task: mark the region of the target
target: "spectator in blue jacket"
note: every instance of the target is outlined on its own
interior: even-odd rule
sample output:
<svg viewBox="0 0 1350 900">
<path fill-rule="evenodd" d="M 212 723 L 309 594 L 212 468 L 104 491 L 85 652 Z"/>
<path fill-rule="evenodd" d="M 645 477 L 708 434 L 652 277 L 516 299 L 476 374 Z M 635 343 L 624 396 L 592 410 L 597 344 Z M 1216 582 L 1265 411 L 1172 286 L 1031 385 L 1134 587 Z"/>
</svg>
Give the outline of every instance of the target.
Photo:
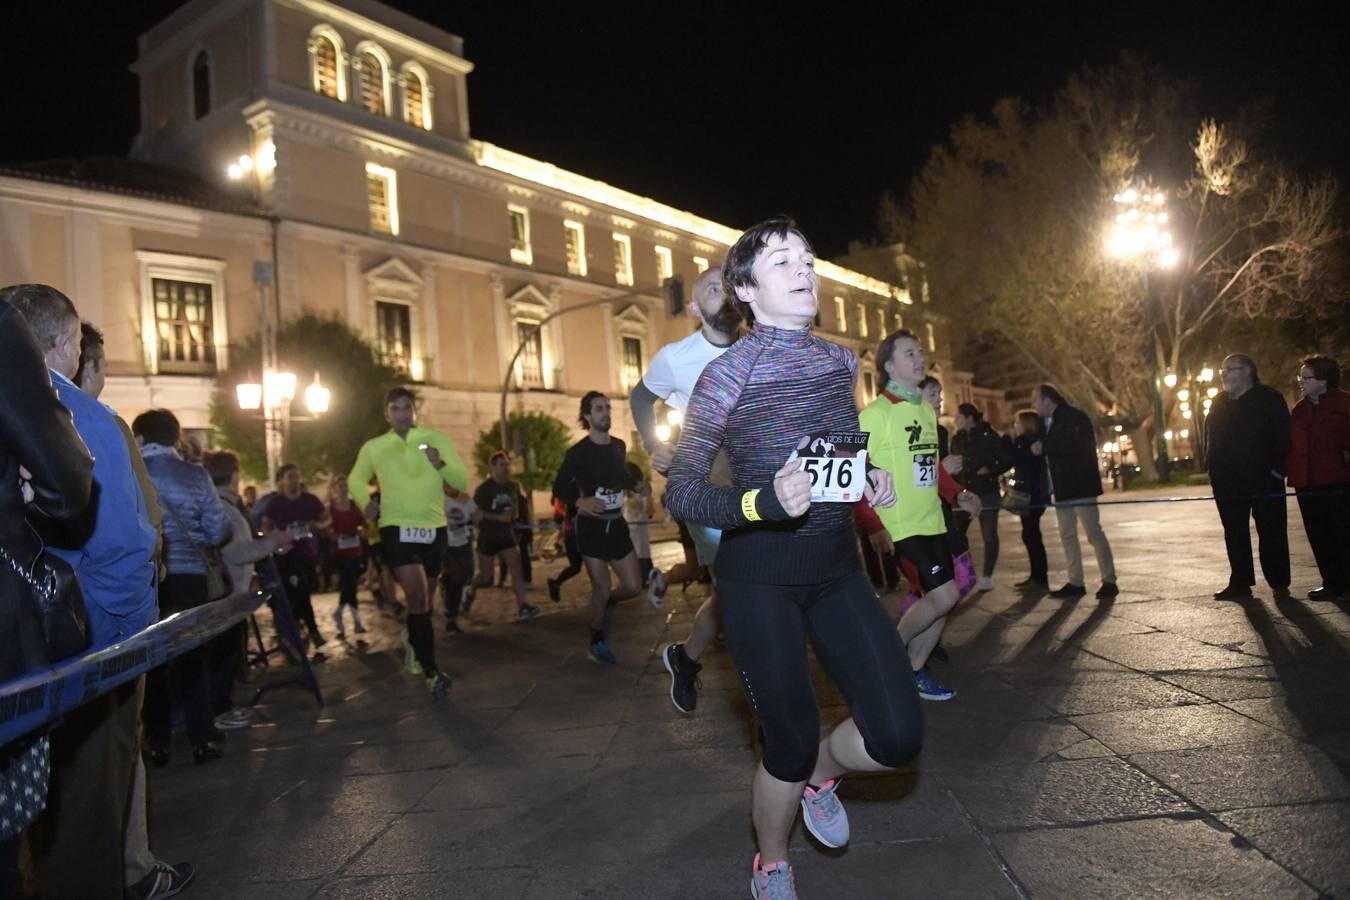
<svg viewBox="0 0 1350 900">
<path fill-rule="evenodd" d="M 72 383 L 80 360 L 80 320 L 71 300 L 48 285 L 24 284 L 0 290 L 0 296 L 23 314 L 44 356 L 58 398 L 71 411 L 75 428 L 93 456 L 94 495 L 82 520 L 59 536 L 47 535 L 60 548 L 53 551 L 72 564 L 85 596 L 92 650 L 132 637 L 157 619 L 154 554 L 156 538 L 130 459 L 130 450 L 110 410 Z M 137 726 L 142 702 L 139 678 L 93 699 L 68 715 L 51 736 L 53 792 L 47 809 L 32 836 L 42 896 L 119 900 L 123 895 L 123 834 L 131 800 Z"/>
<path fill-rule="evenodd" d="M 172 412 L 159 408 L 138 415 L 131 425 L 164 513 L 163 522 L 165 576 L 159 590 L 160 615 L 164 617 L 202 605 L 215 598 L 208 596 L 208 555 L 231 537 L 230 524 L 210 476 L 202 466 L 185 461 L 175 448 L 181 437 L 181 426 Z M 182 709 L 195 762 L 202 763 L 219 758 L 223 752 L 220 743 L 213 739 L 212 712 L 206 648 L 200 646 L 179 656 L 149 674 L 145 706 L 146 739 L 152 765 L 161 766 L 168 764 L 173 704 Z"/>
</svg>

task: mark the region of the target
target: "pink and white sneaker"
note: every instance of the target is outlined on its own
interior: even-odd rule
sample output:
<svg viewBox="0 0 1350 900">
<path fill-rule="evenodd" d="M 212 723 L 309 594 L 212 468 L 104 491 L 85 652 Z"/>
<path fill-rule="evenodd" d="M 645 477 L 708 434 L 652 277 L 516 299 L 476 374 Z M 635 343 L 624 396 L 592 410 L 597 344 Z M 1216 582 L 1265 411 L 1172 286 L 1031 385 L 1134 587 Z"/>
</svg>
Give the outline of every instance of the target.
<svg viewBox="0 0 1350 900">
<path fill-rule="evenodd" d="M 751 886 L 751 896 L 757 900 L 798 900 L 793 873 L 790 866 L 785 860 L 776 862 L 765 868 L 761 867 L 760 854 L 755 854 Z"/>
<path fill-rule="evenodd" d="M 836 796 L 836 791 L 841 781 L 837 777 L 814 789 L 808 784 L 804 789 L 801 802 L 804 823 L 812 835 L 822 844 L 830 848 L 839 848 L 848 844 L 850 832 L 847 814 Z"/>
</svg>

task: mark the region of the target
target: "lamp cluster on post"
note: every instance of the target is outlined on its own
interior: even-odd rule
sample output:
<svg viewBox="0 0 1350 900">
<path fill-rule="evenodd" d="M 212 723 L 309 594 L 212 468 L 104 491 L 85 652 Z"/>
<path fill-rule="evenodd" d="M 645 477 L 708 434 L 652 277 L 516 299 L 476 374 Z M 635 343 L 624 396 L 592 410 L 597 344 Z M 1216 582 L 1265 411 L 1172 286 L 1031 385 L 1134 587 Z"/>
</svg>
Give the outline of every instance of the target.
<svg viewBox="0 0 1350 900">
<path fill-rule="evenodd" d="M 240 409 L 246 411 L 261 411 L 264 423 L 264 431 L 269 483 L 275 484 L 276 472 L 284 455 L 292 419 L 291 404 L 296 395 L 297 377 L 295 373 L 265 367 L 261 383 L 247 382 L 236 385 L 236 397 Z M 313 382 L 304 390 L 304 402 L 310 418 L 316 418 L 329 410 L 331 402 L 331 391 L 321 383 L 319 372 L 315 370 Z"/>
<path fill-rule="evenodd" d="M 1178 437 L 1188 442 L 1193 432 L 1196 442 L 1191 446 L 1193 456 L 1198 458 L 1204 456 L 1204 442 L 1207 434 L 1205 424 L 1215 398 L 1220 390 L 1213 383 L 1216 373 L 1208 363 L 1204 363 L 1197 374 L 1187 369 L 1183 378 L 1170 371 L 1163 376 L 1163 383 L 1167 389 L 1174 390 L 1180 416 L 1184 422 L 1189 423 L 1194 427 L 1186 426 L 1175 432 L 1171 429 L 1164 431 L 1164 440 L 1169 443 Z"/>
<path fill-rule="evenodd" d="M 1173 242 L 1164 192 L 1146 187 L 1142 188 L 1128 187 L 1112 196 L 1117 212 L 1107 238 L 1106 249 L 1108 256 L 1135 264 L 1140 274 L 1147 332 L 1149 337 L 1152 362 L 1152 383 L 1154 407 L 1154 429 L 1159 475 L 1164 482 L 1169 478 L 1170 468 L 1166 441 L 1163 436 L 1164 418 L 1159 360 L 1161 349 L 1153 316 L 1153 305 L 1149 287 L 1149 273 L 1153 270 L 1166 270 L 1174 268 L 1180 260 L 1180 252 Z"/>
</svg>

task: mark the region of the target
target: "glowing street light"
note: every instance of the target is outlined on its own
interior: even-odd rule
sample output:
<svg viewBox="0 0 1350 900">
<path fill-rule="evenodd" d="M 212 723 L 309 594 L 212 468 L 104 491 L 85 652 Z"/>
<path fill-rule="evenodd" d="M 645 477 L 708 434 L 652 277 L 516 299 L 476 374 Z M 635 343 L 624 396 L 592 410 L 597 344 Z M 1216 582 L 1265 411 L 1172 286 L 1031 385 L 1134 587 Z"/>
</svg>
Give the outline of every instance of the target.
<svg viewBox="0 0 1350 900">
<path fill-rule="evenodd" d="M 319 374 L 316 370 L 313 383 L 306 388 L 304 393 L 306 406 L 310 413 L 316 416 L 326 413 L 329 409 L 331 398 L 331 391 L 320 383 Z"/>
<path fill-rule="evenodd" d="M 261 176 L 269 176 L 276 168 L 276 148 L 274 142 L 269 139 L 260 146 L 256 155 L 242 154 L 238 159 L 227 166 L 226 173 L 231 180 L 237 181 L 255 171 Z"/>
<path fill-rule="evenodd" d="M 1180 260 L 1180 253 L 1173 243 L 1172 232 L 1168 230 L 1169 216 L 1166 206 L 1167 198 L 1164 191 L 1130 186 L 1112 196 L 1117 212 L 1106 239 L 1106 253 L 1117 259 L 1136 262 L 1142 279 L 1147 331 L 1152 341 L 1152 387 L 1154 411 L 1154 428 L 1157 462 L 1160 477 L 1166 481 L 1169 476 L 1169 456 L 1166 440 L 1161 433 L 1165 423 L 1161 386 L 1164 382 L 1169 389 L 1175 387 L 1177 380 L 1175 373 L 1160 374 L 1158 338 L 1152 319 L 1152 307 L 1148 283 L 1148 272 L 1157 269 L 1172 269 Z"/>
<path fill-rule="evenodd" d="M 236 392 L 239 409 L 249 411 L 261 409 L 263 391 L 262 385 L 257 383 L 241 383 L 236 386 Z"/>
<path fill-rule="evenodd" d="M 671 426 L 665 423 L 661 423 L 656 426 L 655 431 L 659 441 L 664 444 L 668 442 L 671 436 L 672 432 Z"/>
</svg>

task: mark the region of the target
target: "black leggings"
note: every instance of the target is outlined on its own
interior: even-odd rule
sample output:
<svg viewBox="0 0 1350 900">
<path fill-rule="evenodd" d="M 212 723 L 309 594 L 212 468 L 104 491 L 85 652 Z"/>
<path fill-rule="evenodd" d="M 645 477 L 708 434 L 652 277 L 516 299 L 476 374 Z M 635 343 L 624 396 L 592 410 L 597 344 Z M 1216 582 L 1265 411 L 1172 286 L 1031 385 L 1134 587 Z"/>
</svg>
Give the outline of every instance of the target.
<svg viewBox="0 0 1350 900">
<path fill-rule="evenodd" d="M 774 778 L 791 783 L 806 781 L 814 770 L 821 738 L 818 707 L 805 646 L 808 638 L 818 660 L 848 701 L 868 755 L 883 767 L 900 768 L 916 756 L 922 747 L 923 717 L 910 666 L 899 636 L 864 574 L 859 570 L 827 582 L 799 587 L 720 580 L 718 591 L 727 645 L 764 733 L 764 767 Z"/>
<path fill-rule="evenodd" d="M 1040 521 L 1045 511 L 1043 507 L 1027 510 L 1021 517 L 1021 539 L 1027 551 L 1030 565 L 1030 577 L 1039 582 L 1048 583 L 1048 565 L 1047 556 L 1040 528 Z"/>
</svg>

